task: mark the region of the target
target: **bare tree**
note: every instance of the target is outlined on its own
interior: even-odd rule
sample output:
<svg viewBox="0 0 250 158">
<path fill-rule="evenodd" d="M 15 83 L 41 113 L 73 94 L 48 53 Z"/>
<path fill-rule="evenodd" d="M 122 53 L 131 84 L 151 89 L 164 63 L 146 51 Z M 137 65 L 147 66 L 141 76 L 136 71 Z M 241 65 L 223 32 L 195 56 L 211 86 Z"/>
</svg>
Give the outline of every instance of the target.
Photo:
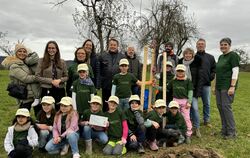
<svg viewBox="0 0 250 158">
<path fill-rule="evenodd" d="M 1 49 L 3 53 L 9 56 L 13 55 L 15 53 L 11 50 L 11 46 L 9 40 L 6 39 L 7 33 L 8 32 L 1 32 L 0 30 L 0 51 Z"/>
<path fill-rule="evenodd" d="M 242 68 L 243 68 L 244 70 L 249 62 L 249 58 L 250 60 L 248 52 L 246 51 L 242 48 L 237 48 L 232 51 L 235 51 L 240 57 L 240 63 Z"/>
<path fill-rule="evenodd" d="M 122 0 L 124 1 L 116 0 L 73 0 L 78 2 L 82 6 L 79 8 L 75 8 L 75 12 L 73 13 L 73 17 L 74 23 L 78 31 L 80 36 L 84 38 L 89 38 L 95 41 L 97 40 L 100 47 L 100 52 L 104 52 L 105 46 L 107 49 L 108 42 L 111 37 L 119 38 L 123 36 L 123 32 L 130 26 L 129 23 L 132 15 L 128 11 L 128 6 L 132 6 L 129 0 Z M 60 5 L 70 0 L 60 0 L 53 4 L 55 6 Z"/>
<path fill-rule="evenodd" d="M 156 55 L 158 55 L 160 46 L 168 41 L 173 41 L 176 45 L 177 50 L 176 54 L 179 55 L 181 54 L 182 47 L 190 40 L 198 35 L 198 30 L 195 22 L 192 17 L 184 16 L 186 15 L 187 7 L 179 0 L 161 0 L 163 1 L 154 0 L 152 4 L 152 8 L 148 10 L 149 14 L 140 16 L 136 18 L 137 24 L 137 29 L 134 29 L 136 34 L 136 38 L 140 40 L 140 45 L 142 46 L 149 42 L 153 40 L 155 41 Z"/>
</svg>

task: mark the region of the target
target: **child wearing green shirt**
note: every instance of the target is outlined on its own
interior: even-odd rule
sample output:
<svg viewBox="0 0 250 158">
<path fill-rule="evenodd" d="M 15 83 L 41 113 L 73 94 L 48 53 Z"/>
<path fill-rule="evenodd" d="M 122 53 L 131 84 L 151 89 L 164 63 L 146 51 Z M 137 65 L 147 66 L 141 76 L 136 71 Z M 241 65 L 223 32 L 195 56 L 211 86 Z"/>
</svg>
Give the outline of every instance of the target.
<svg viewBox="0 0 250 158">
<path fill-rule="evenodd" d="M 106 113 L 105 111 L 105 116 L 108 117 L 108 124 L 109 124 L 107 132 L 109 139 L 109 140 L 107 144 L 103 150 L 104 154 L 111 155 L 122 155 L 126 153 L 126 146 L 125 148 L 126 141 L 128 134 L 128 128 L 127 121 L 126 121 L 124 113 L 119 109 L 117 107 L 119 104 L 119 98 L 115 96 L 110 96 L 108 102 L 109 109 Z"/>
<path fill-rule="evenodd" d="M 193 95 L 193 85 L 191 80 L 187 78 L 186 74 L 185 73 L 186 69 L 185 65 L 181 64 L 178 64 L 176 68 L 176 75 L 173 80 L 170 81 L 167 87 L 168 92 L 169 91 L 172 91 L 173 95 L 173 100 L 178 102 L 178 103 L 180 107 L 180 111 L 184 118 L 187 126 L 186 139 L 186 143 L 189 144 L 191 143 L 192 128 L 192 124 L 190 118 L 190 109 L 192 101 Z"/>
<path fill-rule="evenodd" d="M 121 59 L 119 63 L 120 73 L 113 76 L 111 95 L 114 95 L 118 97 L 120 102 L 119 105 L 120 107 L 123 111 L 129 108 L 129 105 L 128 100 L 132 93 L 131 89 L 134 84 L 139 85 L 143 84 L 131 73 L 128 73 L 129 63 L 127 59 Z M 150 81 L 148 81 L 144 84 L 149 84 L 153 83 Z"/>
<path fill-rule="evenodd" d="M 144 120 L 142 111 L 140 109 L 140 99 L 138 95 L 131 95 L 131 96 L 129 99 L 130 108 L 129 108 L 125 110 L 125 115 L 128 125 L 128 135 L 129 135 L 127 139 L 127 146 L 129 149 L 138 150 L 138 153 L 145 153 L 145 151 L 143 145 L 143 144 L 145 140 L 145 135 L 146 129 L 144 125 Z"/>
</svg>

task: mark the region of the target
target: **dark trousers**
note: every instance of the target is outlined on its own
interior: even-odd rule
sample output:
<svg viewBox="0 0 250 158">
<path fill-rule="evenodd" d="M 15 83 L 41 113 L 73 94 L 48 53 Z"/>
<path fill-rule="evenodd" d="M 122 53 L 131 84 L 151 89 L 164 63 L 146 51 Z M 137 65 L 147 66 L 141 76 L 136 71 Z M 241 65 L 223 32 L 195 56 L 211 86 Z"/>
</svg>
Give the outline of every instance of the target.
<svg viewBox="0 0 250 158">
<path fill-rule="evenodd" d="M 138 126 L 138 128 L 133 132 L 137 139 L 137 141 L 132 141 L 130 140 L 130 136 L 128 136 L 127 143 L 128 144 L 126 144 L 129 149 L 137 150 L 136 149 L 138 148 L 139 144 L 139 143 L 143 143 L 145 140 L 145 128 L 140 128 L 140 126 Z"/>
<path fill-rule="evenodd" d="M 21 103 L 19 107 L 20 108 L 25 108 L 29 110 L 29 112 L 31 108 L 31 104 L 34 102 L 30 102 L 26 103 Z"/>
<path fill-rule="evenodd" d="M 55 100 L 55 108 L 57 112 L 60 108 L 60 105 L 58 103 L 60 102 L 61 98 L 66 96 L 65 89 L 66 88 L 58 88 L 53 86 L 52 88 L 42 88 L 41 93 L 41 98 L 45 96 L 52 96 Z"/>
<path fill-rule="evenodd" d="M 108 100 L 111 95 L 111 89 L 103 88 L 102 91 L 102 96 L 103 108 L 103 112 L 109 111 L 108 110 L 108 103 L 104 102 L 107 101 L 108 101 Z"/>
<path fill-rule="evenodd" d="M 7 156 L 10 158 L 32 158 L 32 154 L 33 150 L 32 147 L 31 147 L 27 145 L 23 145 L 19 144 L 19 146 L 18 144 L 12 152 L 11 150 L 11 153 Z"/>
</svg>

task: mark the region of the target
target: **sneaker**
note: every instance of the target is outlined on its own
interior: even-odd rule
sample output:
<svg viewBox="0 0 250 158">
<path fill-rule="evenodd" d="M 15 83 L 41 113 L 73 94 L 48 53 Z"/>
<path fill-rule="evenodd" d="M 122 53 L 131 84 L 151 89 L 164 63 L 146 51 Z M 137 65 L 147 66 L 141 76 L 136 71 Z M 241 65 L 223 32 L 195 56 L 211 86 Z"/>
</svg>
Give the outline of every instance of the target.
<svg viewBox="0 0 250 158">
<path fill-rule="evenodd" d="M 60 153 L 61 156 L 66 155 L 68 153 L 69 145 L 70 144 L 65 144 L 62 149 Z"/>
<path fill-rule="evenodd" d="M 201 138 L 201 134 L 199 128 L 197 128 L 196 127 L 195 132 L 196 137 Z"/>
<path fill-rule="evenodd" d="M 80 158 L 80 154 L 79 153 L 75 153 L 74 155 L 73 153 L 73 158 Z"/>
<path fill-rule="evenodd" d="M 211 124 L 208 122 L 204 122 L 204 126 L 211 128 L 212 128 L 212 124 Z"/>
<path fill-rule="evenodd" d="M 146 152 L 145 151 L 143 145 L 140 143 L 139 142 L 138 149 L 138 153 L 142 154 Z"/>
<path fill-rule="evenodd" d="M 191 144 L 191 139 L 188 135 L 186 138 L 186 144 Z"/>
<path fill-rule="evenodd" d="M 159 149 L 156 143 L 156 140 L 149 142 L 149 146 L 152 151 L 157 151 Z"/>
</svg>

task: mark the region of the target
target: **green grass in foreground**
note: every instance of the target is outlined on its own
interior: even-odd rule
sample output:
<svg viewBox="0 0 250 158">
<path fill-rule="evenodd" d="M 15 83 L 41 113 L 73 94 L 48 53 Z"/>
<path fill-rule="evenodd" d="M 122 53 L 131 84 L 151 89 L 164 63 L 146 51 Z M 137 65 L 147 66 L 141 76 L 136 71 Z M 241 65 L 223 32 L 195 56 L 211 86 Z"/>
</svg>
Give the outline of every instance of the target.
<svg viewBox="0 0 250 158">
<path fill-rule="evenodd" d="M 211 135 L 211 133 L 219 133 L 221 125 L 218 111 L 216 107 L 215 101 L 215 97 L 212 95 L 211 102 L 211 122 L 214 128 L 208 128 L 201 125 L 201 130 L 202 138 L 200 139 L 193 137 L 191 145 L 182 145 L 188 147 L 192 147 L 211 148 L 215 150 L 225 157 L 228 158 L 248 158 L 250 155 L 250 120 L 249 116 L 250 112 L 249 103 L 249 98 L 248 92 L 250 92 L 250 85 L 249 83 L 250 73 L 240 73 L 239 87 L 236 93 L 235 100 L 233 105 L 233 109 L 236 122 L 238 137 L 236 140 L 223 140 L 219 134 L 215 135 Z M 14 99 L 8 96 L 6 89 L 7 85 L 9 81 L 8 76 L 8 71 L 0 70 L 0 80 L 1 78 L 0 87 L 0 125 L 0 157 L 6 157 L 6 153 L 4 149 L 3 144 L 4 138 L 7 131 L 7 127 L 11 125 L 11 122 L 14 116 L 17 107 Z M 103 157 L 101 150 L 103 148 L 96 144 L 93 146 L 94 153 L 92 157 Z M 47 154 L 42 154 L 35 150 L 34 155 L 35 158 L 48 158 L 61 157 L 59 156 L 50 156 Z M 80 140 L 79 147 L 80 152 L 83 158 L 84 156 L 84 146 L 83 140 Z M 134 152 L 130 152 L 125 155 L 125 157 L 142 157 Z M 147 153 L 154 155 L 157 153 L 151 152 L 147 149 Z M 199 102 L 200 111 L 202 111 L 202 106 Z M 65 158 L 71 156 L 69 153 Z"/>
</svg>

